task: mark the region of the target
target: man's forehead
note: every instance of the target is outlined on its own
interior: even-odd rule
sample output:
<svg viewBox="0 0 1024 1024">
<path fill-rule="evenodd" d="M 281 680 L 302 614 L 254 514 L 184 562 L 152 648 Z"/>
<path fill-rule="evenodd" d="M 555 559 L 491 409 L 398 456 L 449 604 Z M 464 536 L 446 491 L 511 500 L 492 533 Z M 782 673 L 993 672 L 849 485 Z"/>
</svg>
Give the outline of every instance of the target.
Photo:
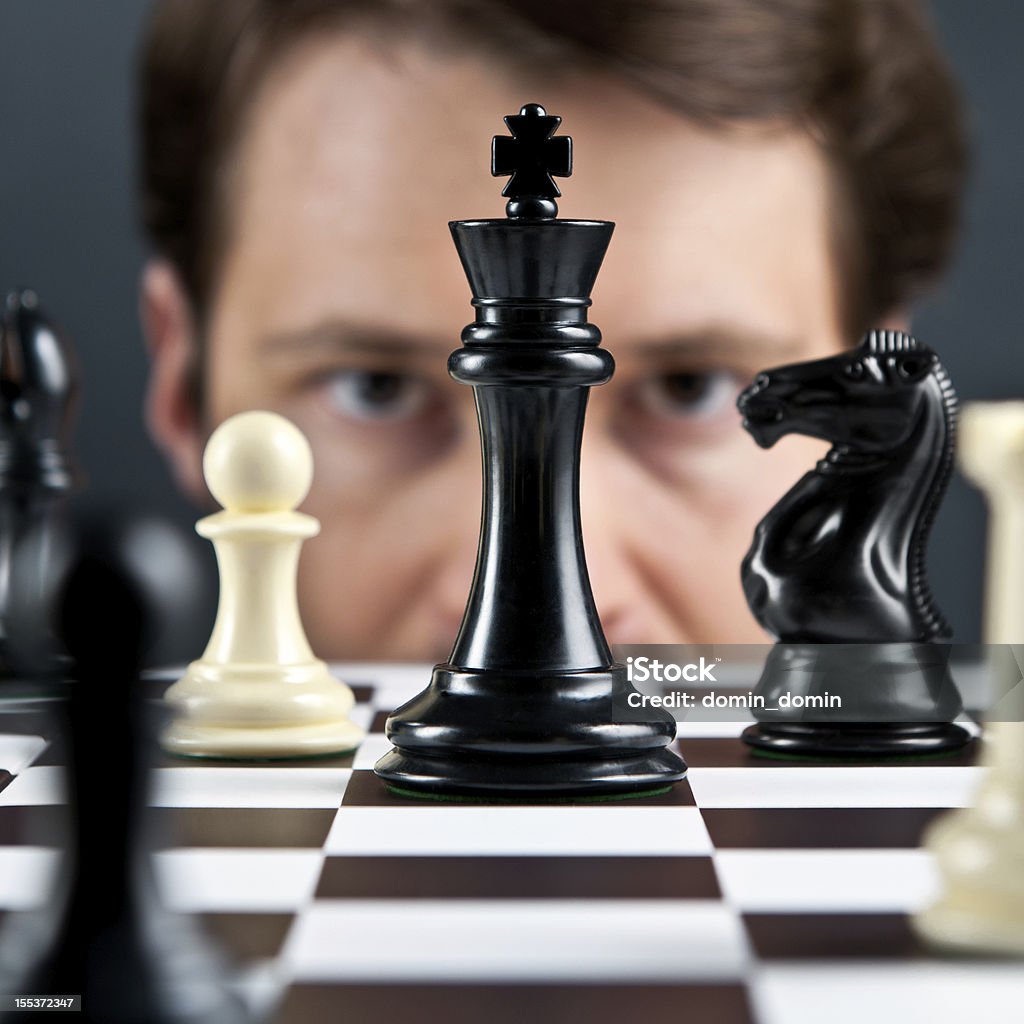
<svg viewBox="0 0 1024 1024">
<path fill-rule="evenodd" d="M 553 69 L 551 76 L 529 72 L 469 49 L 463 56 L 435 54 L 414 37 L 388 42 L 361 32 L 335 32 L 298 42 L 268 73 L 251 105 L 239 156 L 250 184 L 272 186 L 271 174 L 310 187 L 333 186 L 359 201 L 387 196 L 390 203 L 406 208 L 427 204 L 440 220 L 502 214 L 501 185 L 489 178 L 490 136 L 507 132 L 502 116 L 517 112 L 525 102 L 539 102 L 563 117 L 564 131 L 573 136 L 579 170 L 565 185 L 563 216 L 610 217 L 608 211 L 582 209 L 577 202 L 603 190 L 611 195 L 665 190 L 698 161 L 717 162 L 719 150 L 745 131 L 735 127 L 726 132 L 704 129 L 658 103 L 611 71 Z M 763 128 L 747 133 L 755 140 L 765 137 Z"/>
<path fill-rule="evenodd" d="M 806 135 L 776 128 L 707 130 L 654 102 L 610 74 L 580 72 L 545 82 L 474 55 L 443 61 L 412 41 L 385 44 L 361 34 L 338 33 L 298 44 L 270 75 L 253 103 L 247 136 L 238 152 L 229 201 L 235 208 L 234 241 L 269 274 L 288 276 L 284 257 L 304 251 L 309 257 L 293 287 L 314 298 L 330 283 L 334 296 L 348 290 L 368 296 L 385 276 L 393 300 L 417 309 L 449 309 L 452 296 L 463 305 L 465 288 L 452 255 L 447 220 L 504 216 L 503 180 L 490 177 L 490 137 L 506 131 L 501 117 L 534 100 L 563 117 L 562 130 L 574 139 L 574 176 L 561 180 L 560 216 L 611 219 L 618 224 L 594 300 L 606 307 L 642 309 L 656 335 L 667 334 L 682 316 L 695 323 L 713 320 L 729 309 L 769 330 L 792 331 L 789 269 L 802 273 L 802 289 L 828 297 L 827 179 L 821 154 Z"/>
<path fill-rule="evenodd" d="M 387 202 L 407 208 L 426 200 L 436 207 L 441 185 L 446 193 L 455 186 L 468 198 L 482 200 L 498 194 L 487 173 L 490 135 L 503 129 L 501 114 L 519 109 L 527 84 L 506 69 L 488 67 L 477 57 L 441 61 L 412 40 L 386 44 L 360 33 L 337 32 L 298 43 L 267 76 L 252 104 L 238 157 L 256 169 L 243 173 L 248 187 L 278 187 L 269 177 L 274 174 L 309 188 L 330 187 L 358 201 L 387 197 Z M 452 210 L 451 218 L 466 215 L 464 210 Z"/>
</svg>

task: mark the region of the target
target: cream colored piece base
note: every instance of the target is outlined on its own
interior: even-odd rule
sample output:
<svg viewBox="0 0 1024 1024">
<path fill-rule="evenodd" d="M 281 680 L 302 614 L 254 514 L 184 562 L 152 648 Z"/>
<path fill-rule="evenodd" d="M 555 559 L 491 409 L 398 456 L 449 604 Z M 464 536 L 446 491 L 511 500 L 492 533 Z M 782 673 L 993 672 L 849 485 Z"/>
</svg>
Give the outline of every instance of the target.
<svg viewBox="0 0 1024 1024">
<path fill-rule="evenodd" d="M 985 641 L 1014 652 L 1015 664 L 997 663 L 997 692 L 1008 691 L 993 710 L 986 732 L 985 759 L 986 771 L 973 806 L 944 815 L 926 834 L 924 845 L 934 854 L 944 887 L 939 902 L 916 915 L 914 924 L 923 938 L 939 946 L 966 951 L 1024 956 L 1024 745 L 1019 668 L 1021 660 L 1019 645 L 1024 641 L 1024 402 L 976 403 L 965 408 L 961 418 L 960 459 L 966 475 L 985 493 L 990 511 L 985 610 Z"/>
<path fill-rule="evenodd" d="M 161 738 L 164 748 L 173 754 L 196 757 L 223 758 L 301 758 L 355 750 L 364 737 L 364 732 L 347 717 L 355 701 L 350 688 L 330 675 L 325 664 L 321 660 L 298 666 L 224 666 L 197 661 L 191 664 L 185 676 L 166 691 L 165 699 L 176 712 L 176 719 Z"/>
<path fill-rule="evenodd" d="M 345 721 L 314 724 L 303 726 L 278 726 L 258 728 L 217 727 L 178 721 L 166 732 L 162 741 L 166 750 L 178 756 L 223 759 L 271 759 L 275 760 L 298 759 L 348 753 L 357 747 L 364 737 L 363 731 L 353 723 Z"/>
<path fill-rule="evenodd" d="M 989 725 L 990 759 L 992 763 L 976 799 L 975 806 L 947 814 L 928 831 L 924 844 L 935 856 L 945 887 L 939 902 L 918 914 L 913 924 L 928 942 L 955 950 L 1024 956 L 1024 774 L 1021 763 L 1024 752 L 1024 722 L 1002 722 Z"/>
<path fill-rule="evenodd" d="M 921 937 L 932 946 L 956 952 L 984 955 L 1013 956 L 1024 957 L 1024 937 L 1020 930 L 1019 921 L 1008 921 L 1006 913 L 979 913 L 976 896 L 964 907 L 958 907 L 948 898 L 918 915 L 914 921 L 915 928 Z"/>
</svg>

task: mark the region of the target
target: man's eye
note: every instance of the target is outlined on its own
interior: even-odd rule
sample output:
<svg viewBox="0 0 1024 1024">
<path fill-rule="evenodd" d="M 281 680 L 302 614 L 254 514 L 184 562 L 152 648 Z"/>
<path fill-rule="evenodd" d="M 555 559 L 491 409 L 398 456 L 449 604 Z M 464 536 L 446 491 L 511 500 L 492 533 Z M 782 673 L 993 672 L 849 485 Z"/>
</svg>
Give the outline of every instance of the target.
<svg viewBox="0 0 1024 1024">
<path fill-rule="evenodd" d="M 359 370 L 349 370 L 333 374 L 326 382 L 326 394 L 334 412 L 355 420 L 391 421 L 411 418 L 422 412 L 428 403 L 430 389 L 427 382 L 415 376 L 399 373 Z"/>
<path fill-rule="evenodd" d="M 725 371 L 681 372 L 662 374 L 648 378 L 638 385 L 635 398 L 643 410 L 650 415 L 661 417 L 687 417 L 701 419 L 713 418 L 734 405 L 739 391 L 739 383 L 734 375 Z"/>
</svg>

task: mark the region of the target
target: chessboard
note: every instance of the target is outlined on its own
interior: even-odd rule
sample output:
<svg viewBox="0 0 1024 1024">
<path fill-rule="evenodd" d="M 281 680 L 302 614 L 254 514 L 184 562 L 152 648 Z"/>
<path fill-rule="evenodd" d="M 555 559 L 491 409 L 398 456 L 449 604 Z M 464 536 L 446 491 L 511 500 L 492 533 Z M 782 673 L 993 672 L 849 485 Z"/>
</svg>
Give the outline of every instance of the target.
<svg viewBox="0 0 1024 1024">
<path fill-rule="evenodd" d="M 1024 972 L 1012 961 L 937 957 L 916 940 L 907 916 L 933 899 L 939 883 L 928 854 L 919 848 L 923 829 L 945 809 L 968 804 L 981 771 L 970 748 L 954 757 L 859 764 L 780 760 L 756 755 L 737 739 L 745 722 L 683 721 L 676 741 L 690 767 L 686 781 L 646 798 L 540 804 L 426 800 L 393 794 L 371 771 L 389 745 L 383 729 L 387 713 L 425 685 L 427 666 L 338 665 L 358 697 L 354 717 L 369 733 L 353 756 L 312 761 L 258 763 L 160 760 L 151 800 L 160 847 L 154 856 L 161 894 L 171 909 L 195 915 L 238 965 L 238 986 L 255 1010 L 280 1024 L 338 1021 L 361 1024 L 397 1017 L 424 1022 L 665 1022 L 693 1024 L 894 1024 L 1010 1020 L 1024 1001 Z M 0 715 L 0 906 L 7 916 L 46 902 L 57 864 L 61 790 L 60 752 L 45 742 L 46 713 L 37 711 Z M 115 751 L 91 781 L 96 786 L 119 767 Z"/>
</svg>

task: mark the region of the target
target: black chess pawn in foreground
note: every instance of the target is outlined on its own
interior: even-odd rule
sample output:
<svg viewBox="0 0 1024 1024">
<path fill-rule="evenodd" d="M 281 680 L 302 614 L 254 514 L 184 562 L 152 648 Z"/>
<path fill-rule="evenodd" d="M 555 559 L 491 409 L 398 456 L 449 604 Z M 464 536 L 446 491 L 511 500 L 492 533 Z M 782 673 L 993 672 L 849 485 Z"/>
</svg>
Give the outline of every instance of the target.
<svg viewBox="0 0 1024 1024">
<path fill-rule="evenodd" d="M 165 584 L 139 568 L 145 552 L 124 541 L 108 517 L 93 517 L 70 528 L 53 560 L 41 614 L 53 616 L 53 632 L 66 652 L 70 682 L 50 684 L 67 695 L 57 706 L 55 747 L 66 758 L 67 838 L 55 897 L 44 911 L 9 916 L 0 939 L 0 987 L 5 994 L 82 996 L 80 1020 L 94 1024 L 238 1024 L 249 1019 L 237 995 L 231 992 L 219 955 L 188 919 L 166 911 L 157 899 L 147 801 L 156 746 L 152 707 L 144 700 L 138 676 L 145 653 L 158 637 L 169 596 Z M 29 558 L 33 543 L 49 543 L 38 531 L 19 549 L 18 558 Z M 35 1019 L 32 1011 L 16 1011 L 9 1019 L 23 1022 Z M 41 671 L 53 666 L 48 658 Z"/>
<path fill-rule="evenodd" d="M 586 320 L 590 293 L 614 227 L 610 222 L 556 219 L 558 190 L 551 176 L 571 173 L 571 140 L 553 135 L 561 120 L 535 104 L 505 119 L 514 136 L 494 138 L 492 174 L 512 176 L 505 188 L 507 218 L 451 222 L 450 227 L 473 294 L 476 320 L 462 331 L 463 347 L 449 358 L 450 375 L 475 389 L 484 465 L 483 518 L 476 569 L 465 615 L 448 662 L 435 667 L 429 688 L 390 716 L 385 731 L 395 747 L 376 764 L 376 773 L 392 785 L 427 793 L 500 793 L 513 796 L 627 793 L 659 787 L 684 777 L 685 765 L 668 747 L 676 731 L 672 718 L 655 713 L 638 722 L 616 721 L 615 710 L 632 690 L 623 666 L 614 664 L 600 624 L 587 573 L 580 529 L 579 484 L 580 446 L 589 387 L 605 383 L 613 375 L 613 357 L 599 346 L 600 331 Z"/>
<path fill-rule="evenodd" d="M 755 693 L 765 699 L 744 739 L 755 748 L 801 755 L 872 756 L 938 753 L 959 748 L 971 739 L 967 731 L 952 722 L 963 708 L 948 666 L 950 629 L 930 594 L 926 569 L 927 539 L 952 470 L 956 421 L 956 394 L 935 353 L 904 333 L 871 331 L 857 348 L 834 357 L 776 368 L 760 374 L 738 400 L 744 426 L 763 448 L 790 432 L 831 441 L 832 449 L 762 519 L 741 569 L 747 603 L 762 626 L 776 638 Z"/>
<path fill-rule="evenodd" d="M 12 292 L 6 300 L 0 332 L 0 681 L 5 683 L 3 694 L 10 696 L 26 678 L 11 650 L 10 621 L 18 604 L 39 606 L 41 589 L 46 584 L 51 547 L 39 546 L 35 562 L 23 562 L 17 575 L 12 568 L 17 548 L 28 532 L 58 533 L 63 500 L 72 483 L 68 442 L 77 386 L 77 370 L 70 344 L 41 311 L 34 292 Z"/>
</svg>

